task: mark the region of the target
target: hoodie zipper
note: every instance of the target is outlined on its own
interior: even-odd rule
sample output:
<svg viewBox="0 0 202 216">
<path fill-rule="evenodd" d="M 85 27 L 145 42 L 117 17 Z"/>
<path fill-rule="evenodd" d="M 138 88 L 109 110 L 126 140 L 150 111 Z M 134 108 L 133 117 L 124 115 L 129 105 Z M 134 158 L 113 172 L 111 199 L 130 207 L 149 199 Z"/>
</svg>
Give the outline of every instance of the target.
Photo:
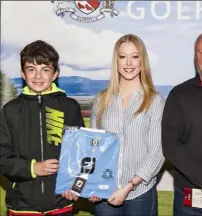
<svg viewBox="0 0 202 216">
<path fill-rule="evenodd" d="M 40 136 L 41 152 L 41 161 L 44 161 L 44 149 L 43 134 L 43 128 L 42 117 L 42 113 L 41 104 L 42 106 L 41 94 L 38 94 L 38 101 L 40 109 L 39 112 L 40 128 Z M 44 192 L 44 181 L 42 180 L 41 185 L 41 189 L 43 195 Z"/>
</svg>

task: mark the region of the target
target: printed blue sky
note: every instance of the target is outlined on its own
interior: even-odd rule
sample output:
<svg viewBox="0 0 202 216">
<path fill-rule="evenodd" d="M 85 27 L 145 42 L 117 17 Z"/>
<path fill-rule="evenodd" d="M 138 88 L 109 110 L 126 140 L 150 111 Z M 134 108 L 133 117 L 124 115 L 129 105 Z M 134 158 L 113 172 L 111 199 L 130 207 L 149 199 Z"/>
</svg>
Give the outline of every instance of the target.
<svg viewBox="0 0 202 216">
<path fill-rule="evenodd" d="M 155 5 L 155 1 L 144 1 L 140 2 L 118 1 L 114 4 L 115 9 L 119 10 L 120 14 L 112 19 L 108 14 L 106 18 L 93 23 L 80 23 L 70 18 L 68 12 L 63 18 L 55 15 L 56 2 L 54 5 L 49 1 L 2 1 L 1 20 L 1 69 L 11 77 L 20 77 L 19 52 L 27 43 L 37 39 L 42 39 L 52 44 L 58 50 L 61 57 L 61 72 L 60 76 L 79 76 L 88 77 L 92 79 L 108 79 L 113 46 L 116 40 L 125 33 L 132 33 L 138 35 L 143 39 L 147 47 L 151 64 L 154 83 L 158 85 L 175 85 L 193 76 L 194 76 L 193 55 L 193 46 L 196 38 L 202 31 L 202 2 L 198 1 L 187 2 L 186 1 L 179 3 L 171 1 L 159 3 Z M 154 10 L 154 4 L 156 16 L 163 16 L 168 11 L 170 6 L 170 12 L 167 18 L 163 20 L 159 20 L 152 15 L 152 7 Z M 145 16 L 139 20 L 133 16 L 138 16 L 138 8 L 144 10 Z M 178 20 L 178 14 L 181 9 L 183 17 L 188 17 L 184 20 Z M 95 16 L 100 12 L 97 10 L 90 16 Z M 75 13 L 80 16 L 86 16 L 79 11 Z M 73 3 L 66 3 L 71 7 L 75 7 Z M 197 11 L 199 17 L 196 19 Z"/>
</svg>

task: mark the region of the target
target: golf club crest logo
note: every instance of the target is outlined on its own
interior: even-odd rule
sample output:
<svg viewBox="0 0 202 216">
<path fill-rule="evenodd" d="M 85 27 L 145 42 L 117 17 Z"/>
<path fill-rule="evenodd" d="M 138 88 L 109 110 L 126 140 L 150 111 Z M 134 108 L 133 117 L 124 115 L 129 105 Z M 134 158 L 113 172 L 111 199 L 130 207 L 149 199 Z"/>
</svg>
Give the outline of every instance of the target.
<svg viewBox="0 0 202 216">
<path fill-rule="evenodd" d="M 57 16 L 59 16 L 63 17 L 68 13 L 69 13 L 69 17 L 79 22 L 88 23 L 95 22 L 105 18 L 107 13 L 110 14 L 111 18 L 112 18 L 119 15 L 119 11 L 114 8 L 114 5 L 115 1 L 106 0 L 100 1 L 102 0 L 89 0 L 85 1 L 50 1 L 56 5 L 56 7 L 55 11 Z"/>
<path fill-rule="evenodd" d="M 103 172 L 103 173 L 101 177 L 104 179 L 113 179 L 113 173 L 111 169 L 105 169 Z"/>
</svg>

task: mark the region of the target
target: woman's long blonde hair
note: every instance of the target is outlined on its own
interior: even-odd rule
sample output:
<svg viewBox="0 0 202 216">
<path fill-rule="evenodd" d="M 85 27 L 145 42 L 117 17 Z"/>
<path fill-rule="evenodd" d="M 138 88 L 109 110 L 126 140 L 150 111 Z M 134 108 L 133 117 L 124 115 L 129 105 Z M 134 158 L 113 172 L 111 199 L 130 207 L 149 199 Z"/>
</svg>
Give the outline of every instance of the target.
<svg viewBox="0 0 202 216">
<path fill-rule="evenodd" d="M 144 94 L 143 101 L 141 105 L 138 109 L 135 114 L 136 115 L 144 111 L 148 110 L 156 93 L 152 79 L 151 75 L 151 71 L 147 51 L 143 41 L 137 36 L 132 34 L 127 34 L 118 39 L 114 47 L 112 62 L 111 69 L 111 75 L 108 88 L 103 90 L 98 96 L 99 100 L 98 111 L 96 122 L 98 128 L 100 125 L 101 119 L 105 109 L 108 105 L 112 96 L 118 93 L 119 93 L 119 83 L 120 77 L 119 73 L 117 69 L 117 61 L 118 51 L 121 44 L 125 42 L 129 42 L 133 43 L 139 52 L 139 53 L 141 60 L 141 67 L 140 78 L 143 89 Z"/>
</svg>

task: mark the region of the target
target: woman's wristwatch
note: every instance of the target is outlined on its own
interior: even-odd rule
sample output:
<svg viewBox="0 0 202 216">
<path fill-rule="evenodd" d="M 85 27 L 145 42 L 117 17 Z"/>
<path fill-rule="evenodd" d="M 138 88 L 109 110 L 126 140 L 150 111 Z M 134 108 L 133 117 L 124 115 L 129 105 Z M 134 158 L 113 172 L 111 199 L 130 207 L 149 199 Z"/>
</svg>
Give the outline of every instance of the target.
<svg viewBox="0 0 202 216">
<path fill-rule="evenodd" d="M 132 184 L 133 190 L 132 190 L 133 192 L 136 188 L 137 186 L 131 179 L 128 183 Z"/>
</svg>

